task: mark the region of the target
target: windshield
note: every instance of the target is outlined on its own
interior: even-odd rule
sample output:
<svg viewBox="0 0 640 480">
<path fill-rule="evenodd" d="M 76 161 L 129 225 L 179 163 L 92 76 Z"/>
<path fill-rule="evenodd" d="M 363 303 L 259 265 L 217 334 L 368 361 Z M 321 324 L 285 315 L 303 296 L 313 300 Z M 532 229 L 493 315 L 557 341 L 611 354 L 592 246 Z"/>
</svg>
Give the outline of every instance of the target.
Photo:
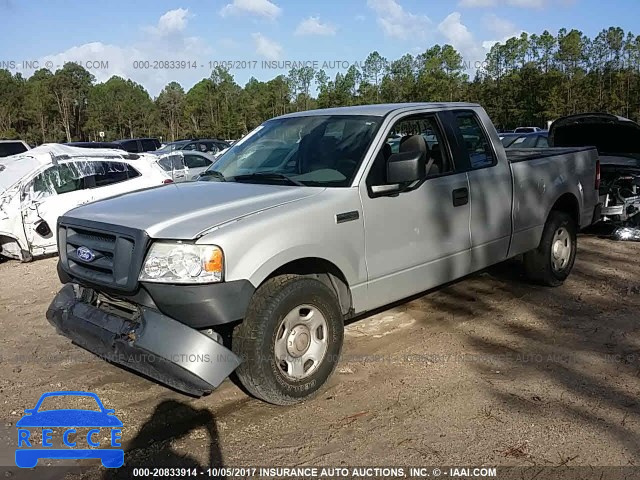
<svg viewBox="0 0 640 480">
<path fill-rule="evenodd" d="M 232 147 L 201 176 L 200 180 L 215 181 L 235 181 L 240 182 L 343 187 L 349 186 L 358 168 L 382 121 L 382 117 L 358 116 L 319 115 L 274 119 L 267 122 Z"/>
</svg>

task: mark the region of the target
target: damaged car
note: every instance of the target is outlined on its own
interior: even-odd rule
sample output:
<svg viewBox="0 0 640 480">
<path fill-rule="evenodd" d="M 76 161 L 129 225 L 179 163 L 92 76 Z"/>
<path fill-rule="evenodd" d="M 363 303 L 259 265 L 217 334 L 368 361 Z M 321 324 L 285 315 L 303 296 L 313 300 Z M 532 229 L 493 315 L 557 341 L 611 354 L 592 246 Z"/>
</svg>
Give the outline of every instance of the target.
<svg viewBox="0 0 640 480">
<path fill-rule="evenodd" d="M 69 210 L 78 206 L 124 193 L 172 182 L 171 178 L 156 164 L 157 156 L 130 154 L 121 150 L 101 149 L 86 149 L 56 144 L 46 144 L 21 154 L 0 159 L 0 256 L 26 261 L 38 256 L 57 253 L 55 230 L 57 219 Z"/>
<path fill-rule="evenodd" d="M 640 240 L 640 125 L 630 119 L 609 114 L 597 113 L 571 115 L 558 119 L 551 125 L 549 133 L 549 145 L 557 147 L 569 147 L 594 146 L 598 149 L 601 169 L 599 191 L 602 208 L 600 220 L 614 228 L 613 237 L 623 240 Z"/>
</svg>

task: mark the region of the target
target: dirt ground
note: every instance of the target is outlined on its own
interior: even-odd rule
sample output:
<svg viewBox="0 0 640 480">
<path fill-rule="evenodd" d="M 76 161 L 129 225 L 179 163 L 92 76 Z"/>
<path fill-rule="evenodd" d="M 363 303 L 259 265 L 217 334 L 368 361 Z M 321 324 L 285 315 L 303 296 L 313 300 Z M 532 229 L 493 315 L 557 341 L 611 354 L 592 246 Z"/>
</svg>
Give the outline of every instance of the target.
<svg viewBox="0 0 640 480">
<path fill-rule="evenodd" d="M 324 392 L 312 400 L 293 407 L 270 406 L 247 396 L 229 379 L 211 395 L 198 399 L 184 396 L 100 360 L 56 334 L 43 315 L 59 286 L 55 271 L 55 257 L 26 264 L 10 261 L 0 264 L 0 430 L 1 435 L 0 470 L 12 464 L 17 439 L 15 424 L 26 408 L 32 408 L 42 392 L 54 390 L 84 390 L 96 392 L 108 408 L 114 408 L 122 423 L 126 465 L 238 466 L 243 465 L 324 465 L 343 466 L 366 465 L 602 465 L 631 466 L 640 464 L 640 316 L 640 244 L 618 243 L 592 236 L 581 236 L 575 270 L 563 287 L 552 289 L 526 284 L 518 261 L 511 261 L 348 324 L 342 361 Z M 84 477 L 97 478 L 110 475 L 94 467 Z"/>
</svg>

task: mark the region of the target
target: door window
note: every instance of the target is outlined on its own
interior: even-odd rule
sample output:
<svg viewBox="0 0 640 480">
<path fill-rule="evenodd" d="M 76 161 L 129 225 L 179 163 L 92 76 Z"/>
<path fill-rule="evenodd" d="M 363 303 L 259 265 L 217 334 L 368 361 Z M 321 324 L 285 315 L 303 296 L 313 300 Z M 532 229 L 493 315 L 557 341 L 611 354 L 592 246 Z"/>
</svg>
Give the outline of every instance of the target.
<svg viewBox="0 0 640 480">
<path fill-rule="evenodd" d="M 52 166 L 48 168 L 34 178 L 33 183 L 33 192 L 37 198 L 43 198 L 51 195 L 62 194 L 84 189 L 84 184 L 82 172 L 77 168 L 75 164 L 61 164 Z"/>
<path fill-rule="evenodd" d="M 197 155 L 190 154 L 186 154 L 184 157 L 184 162 L 188 168 L 204 168 L 209 166 L 212 162 L 204 157 Z"/>
<path fill-rule="evenodd" d="M 180 170 L 184 169 L 184 157 L 180 154 L 172 154 L 174 155 L 169 155 L 162 158 L 157 162 L 165 171 L 170 172 L 174 170 Z"/>
<path fill-rule="evenodd" d="M 142 147 L 142 151 L 148 152 L 149 151 L 155 151 L 157 148 L 155 141 L 152 139 L 145 139 L 141 140 Z"/>
<path fill-rule="evenodd" d="M 431 115 L 416 115 L 400 119 L 388 133 L 386 142 L 374 161 L 367 180 L 369 186 L 387 184 L 386 177 L 387 160 L 393 154 L 402 151 L 402 144 L 414 135 L 419 135 L 423 138 L 426 154 L 426 163 L 430 165 L 427 176 L 437 176 L 452 172 L 454 167 L 445 147 L 444 136 L 435 116 Z"/>
</svg>

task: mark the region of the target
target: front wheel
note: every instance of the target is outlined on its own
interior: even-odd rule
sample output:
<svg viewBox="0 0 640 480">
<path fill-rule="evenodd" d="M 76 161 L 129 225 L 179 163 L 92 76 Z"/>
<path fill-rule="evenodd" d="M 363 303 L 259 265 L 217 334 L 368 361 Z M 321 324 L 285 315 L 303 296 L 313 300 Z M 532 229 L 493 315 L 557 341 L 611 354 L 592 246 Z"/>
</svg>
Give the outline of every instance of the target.
<svg viewBox="0 0 640 480">
<path fill-rule="evenodd" d="M 573 268 L 577 249 L 577 227 L 575 222 L 568 214 L 558 211 L 551 211 L 544 228 L 540 244 L 537 248 L 524 254 L 524 265 L 527 276 L 534 281 L 549 286 L 558 286 L 563 284 Z"/>
<path fill-rule="evenodd" d="M 280 275 L 266 281 L 254 294 L 243 322 L 234 329 L 231 349 L 244 360 L 236 371 L 240 381 L 251 394 L 269 403 L 280 405 L 289 405 L 305 400 L 320 390 L 334 370 L 339 358 L 343 342 L 344 328 L 340 305 L 333 291 L 323 283 L 313 278 L 296 275 Z"/>
</svg>

